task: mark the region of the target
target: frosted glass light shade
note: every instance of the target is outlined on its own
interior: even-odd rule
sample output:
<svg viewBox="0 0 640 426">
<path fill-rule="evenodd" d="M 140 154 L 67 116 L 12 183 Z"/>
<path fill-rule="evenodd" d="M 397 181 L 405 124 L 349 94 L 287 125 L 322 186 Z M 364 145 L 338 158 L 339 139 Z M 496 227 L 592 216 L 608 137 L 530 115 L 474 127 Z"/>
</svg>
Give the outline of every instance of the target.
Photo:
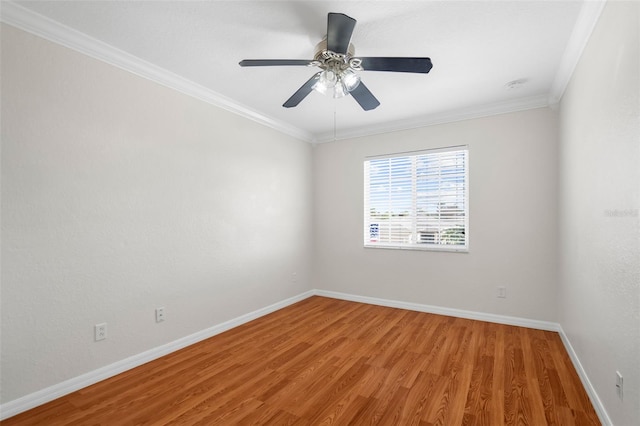
<svg viewBox="0 0 640 426">
<path fill-rule="evenodd" d="M 349 92 L 353 91 L 360 83 L 360 76 L 351 69 L 346 69 L 342 74 L 340 79 L 343 84 L 345 89 Z"/>
<path fill-rule="evenodd" d="M 317 82 L 312 87 L 312 89 L 320 93 L 325 94 L 332 93 L 334 98 L 340 98 L 346 96 L 360 84 L 360 76 L 350 68 L 346 69 L 341 71 L 337 71 L 333 69 L 326 69 L 321 72 Z"/>
<path fill-rule="evenodd" d="M 340 81 L 335 85 L 334 90 L 333 97 L 336 98 L 341 98 L 345 96 L 349 93 L 342 81 Z"/>
<path fill-rule="evenodd" d="M 318 82 L 312 88 L 323 94 L 325 94 L 331 89 L 335 86 L 338 80 L 338 76 L 336 74 L 333 70 L 328 69 L 321 72 Z"/>
</svg>

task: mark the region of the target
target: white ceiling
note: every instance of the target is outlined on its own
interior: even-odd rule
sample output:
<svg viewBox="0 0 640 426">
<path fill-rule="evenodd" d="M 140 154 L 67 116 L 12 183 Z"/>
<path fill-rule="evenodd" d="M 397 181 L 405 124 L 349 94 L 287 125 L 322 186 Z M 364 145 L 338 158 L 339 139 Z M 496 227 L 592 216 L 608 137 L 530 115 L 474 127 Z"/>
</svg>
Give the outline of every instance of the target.
<svg viewBox="0 0 640 426">
<path fill-rule="evenodd" d="M 602 2 L 553 0 L 549 1 L 289 1 L 26 1 L 2 3 L 2 20 L 234 111 L 293 135 L 312 141 L 323 141 L 515 110 L 543 106 L 558 101 L 602 7 Z M 376 109 L 365 113 L 351 97 L 334 100 L 313 91 L 298 107 L 286 109 L 281 106 L 316 70 L 305 67 L 263 67 L 241 68 L 237 63 L 243 59 L 312 59 L 315 45 L 326 34 L 327 12 L 342 12 L 358 20 L 352 39 L 357 56 L 429 56 L 435 65 L 429 74 L 362 72 L 362 79 L 382 104 Z M 508 82 L 523 79 L 527 82 L 517 88 L 508 88 Z"/>
</svg>

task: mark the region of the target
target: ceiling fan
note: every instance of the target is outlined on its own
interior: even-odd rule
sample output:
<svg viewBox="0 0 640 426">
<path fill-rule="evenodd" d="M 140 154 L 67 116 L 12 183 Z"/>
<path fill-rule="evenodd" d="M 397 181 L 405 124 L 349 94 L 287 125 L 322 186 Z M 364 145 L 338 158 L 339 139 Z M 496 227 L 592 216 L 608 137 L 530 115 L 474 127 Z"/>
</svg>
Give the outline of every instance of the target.
<svg viewBox="0 0 640 426">
<path fill-rule="evenodd" d="M 295 107 L 308 95 L 314 90 L 324 94 L 333 92 L 333 97 L 338 98 L 351 94 L 365 111 L 374 109 L 381 104 L 362 82 L 357 71 L 382 71 L 420 73 L 428 73 L 433 66 L 429 57 L 356 57 L 354 46 L 350 42 L 356 20 L 344 14 L 338 13 L 328 13 L 327 36 L 316 46 L 314 60 L 282 59 L 245 59 L 238 64 L 243 67 L 254 66 L 316 66 L 321 69 L 304 84 L 282 105 L 287 108 Z"/>
</svg>

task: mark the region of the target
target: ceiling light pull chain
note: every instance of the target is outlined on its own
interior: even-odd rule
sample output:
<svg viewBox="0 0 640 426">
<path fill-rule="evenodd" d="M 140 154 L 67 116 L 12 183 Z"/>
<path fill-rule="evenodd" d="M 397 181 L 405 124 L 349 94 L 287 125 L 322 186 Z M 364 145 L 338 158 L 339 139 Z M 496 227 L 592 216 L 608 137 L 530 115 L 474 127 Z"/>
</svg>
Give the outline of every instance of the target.
<svg viewBox="0 0 640 426">
<path fill-rule="evenodd" d="M 337 116 L 336 112 L 336 108 L 337 102 L 335 98 L 334 99 L 334 136 L 333 140 L 336 141 L 336 131 L 337 127 L 336 122 L 336 116 Z"/>
</svg>

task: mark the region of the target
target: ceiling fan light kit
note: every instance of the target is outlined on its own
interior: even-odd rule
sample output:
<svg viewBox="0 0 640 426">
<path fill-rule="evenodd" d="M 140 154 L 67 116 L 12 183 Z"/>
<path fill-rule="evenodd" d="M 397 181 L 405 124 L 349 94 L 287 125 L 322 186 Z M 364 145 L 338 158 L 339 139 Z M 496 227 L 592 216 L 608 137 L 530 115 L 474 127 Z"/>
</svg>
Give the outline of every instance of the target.
<svg viewBox="0 0 640 426">
<path fill-rule="evenodd" d="M 356 20 L 344 14 L 338 13 L 328 13 L 327 36 L 316 46 L 313 60 L 277 59 L 272 60 L 256 59 L 243 60 L 239 63 L 241 67 L 254 66 L 315 66 L 321 69 L 304 84 L 282 105 L 287 108 L 295 107 L 310 93 L 314 90 L 323 94 L 330 94 L 335 98 L 340 98 L 350 94 L 360 105 L 366 111 L 374 109 L 381 104 L 362 82 L 358 71 L 380 71 L 422 73 L 428 73 L 433 66 L 429 57 L 355 57 L 355 48 L 350 42 Z"/>
<path fill-rule="evenodd" d="M 353 57 L 355 53 L 354 45 L 350 43 L 346 54 L 342 54 L 333 52 L 327 48 L 327 40 L 325 37 L 316 47 L 316 52 L 314 56 L 314 60 L 309 64 L 312 66 L 317 66 L 322 69 L 318 80 L 311 88 L 319 93 L 326 94 L 332 92 L 334 98 L 340 98 L 346 96 L 356 88 L 360 83 L 361 77 L 354 71 L 362 71 L 361 60 Z"/>
</svg>

